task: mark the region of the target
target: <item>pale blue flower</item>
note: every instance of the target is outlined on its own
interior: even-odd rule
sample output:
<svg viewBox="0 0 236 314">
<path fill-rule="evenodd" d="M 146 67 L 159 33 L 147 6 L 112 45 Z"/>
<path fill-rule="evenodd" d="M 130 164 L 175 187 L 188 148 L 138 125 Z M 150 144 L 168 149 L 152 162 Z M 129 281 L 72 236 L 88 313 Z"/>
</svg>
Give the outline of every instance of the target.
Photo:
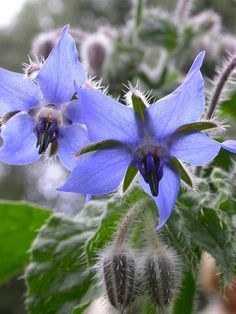
<svg viewBox="0 0 236 314">
<path fill-rule="evenodd" d="M 174 92 L 158 101 L 145 110 L 143 120 L 133 108 L 123 105 L 100 92 L 96 90 L 78 88 L 77 92 L 81 104 L 90 140 L 94 143 L 109 140 L 116 141 L 116 145 L 82 155 L 78 160 L 77 164 L 64 186 L 59 190 L 88 194 L 105 194 L 115 191 L 121 183 L 129 166 L 135 167 L 140 173 L 140 182 L 144 190 L 155 200 L 159 213 L 159 223 L 156 230 L 158 230 L 165 224 L 173 209 L 180 189 L 180 173 L 172 162 L 173 157 L 195 166 L 202 166 L 212 161 L 222 147 L 236 153 L 236 141 L 220 143 L 214 140 L 202 132 L 198 131 L 176 132 L 182 126 L 198 121 L 202 115 L 205 107 L 204 82 L 200 70 L 204 56 L 203 51 L 195 59 L 184 81 Z"/>
<path fill-rule="evenodd" d="M 68 32 L 68 26 L 65 26 L 57 43 L 51 53 L 42 66 L 34 80 L 27 77 L 23 74 L 13 72 L 0 68 L 0 114 L 3 115 L 10 112 L 16 113 L 7 123 L 3 125 L 1 135 L 3 141 L 3 145 L 0 149 L 0 161 L 9 164 L 18 165 L 31 163 L 39 159 L 41 154 L 45 152 L 50 144 L 58 142 L 58 153 L 61 163 L 69 169 L 73 168 L 76 161 L 74 153 L 80 146 L 85 145 L 88 141 L 87 132 L 79 124 L 82 120 L 79 108 L 78 100 L 71 100 L 75 93 L 74 84 L 75 79 L 79 86 L 86 82 L 87 77 L 82 65 L 78 60 L 78 53 L 76 47 L 75 42 Z"/>
</svg>

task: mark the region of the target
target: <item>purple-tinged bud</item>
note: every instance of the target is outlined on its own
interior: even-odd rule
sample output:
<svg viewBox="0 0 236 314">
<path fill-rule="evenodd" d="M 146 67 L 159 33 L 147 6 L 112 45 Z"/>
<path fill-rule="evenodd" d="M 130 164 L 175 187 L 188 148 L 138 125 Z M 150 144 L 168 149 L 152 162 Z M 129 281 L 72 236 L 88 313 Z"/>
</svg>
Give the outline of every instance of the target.
<svg viewBox="0 0 236 314">
<path fill-rule="evenodd" d="M 49 55 L 51 51 L 55 45 L 60 35 L 60 31 L 58 30 L 52 30 L 54 31 L 43 33 L 41 33 L 34 38 L 32 45 L 32 54 L 38 57 L 41 57 L 46 60 L 46 59 Z"/>
<path fill-rule="evenodd" d="M 224 36 L 220 36 L 219 39 L 220 48 L 221 52 L 222 53 L 220 54 L 225 56 L 225 54 L 230 55 L 235 55 L 236 53 L 236 40 L 235 36 L 233 36 L 229 34 L 224 34 Z"/>
<path fill-rule="evenodd" d="M 136 264 L 134 255 L 131 250 L 122 247 L 109 246 L 106 250 L 101 256 L 100 260 L 96 268 L 99 273 L 99 277 L 101 284 L 104 289 L 106 295 L 111 305 L 122 312 L 132 304 L 134 300 L 135 291 L 136 275 Z"/>
<path fill-rule="evenodd" d="M 105 62 L 111 53 L 112 49 L 111 39 L 104 33 L 100 32 L 96 32 L 98 33 L 91 34 L 87 36 L 87 37 L 84 41 L 81 46 L 81 57 L 82 61 L 90 76 L 100 76 Z"/>
<path fill-rule="evenodd" d="M 166 308 L 171 302 L 177 291 L 180 281 L 181 265 L 179 259 L 176 254 L 173 250 L 163 246 L 155 252 L 151 251 L 145 259 L 143 273 L 144 281 L 151 299 L 154 304 L 162 309 Z"/>
<path fill-rule="evenodd" d="M 206 32 L 210 31 L 218 34 L 221 30 L 222 25 L 221 21 L 221 17 L 215 12 L 212 10 L 206 10 L 195 16 L 190 18 L 188 22 L 189 25 L 197 32 L 205 33 Z"/>
<path fill-rule="evenodd" d="M 38 57 L 42 57 L 45 61 L 57 42 L 60 36 L 60 29 L 56 29 L 49 32 L 40 33 L 40 34 L 35 37 L 32 43 L 32 54 Z M 76 42 L 80 43 L 86 39 L 87 35 L 87 34 L 79 29 L 75 28 L 71 28 L 69 31 L 70 35 L 74 38 Z"/>
</svg>

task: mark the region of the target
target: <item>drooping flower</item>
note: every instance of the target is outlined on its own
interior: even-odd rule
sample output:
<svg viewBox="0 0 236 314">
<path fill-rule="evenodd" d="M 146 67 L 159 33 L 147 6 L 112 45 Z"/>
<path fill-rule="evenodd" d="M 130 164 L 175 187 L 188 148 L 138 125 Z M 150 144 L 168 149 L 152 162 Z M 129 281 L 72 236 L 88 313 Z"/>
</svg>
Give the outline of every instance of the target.
<svg viewBox="0 0 236 314">
<path fill-rule="evenodd" d="M 83 111 L 85 121 L 90 139 L 94 145 L 84 149 L 84 154 L 78 158 L 77 166 L 72 172 L 67 181 L 60 190 L 72 192 L 92 194 L 105 194 L 116 190 L 124 177 L 131 179 L 139 170 L 140 176 L 140 182 L 144 190 L 155 200 L 159 213 L 159 223 L 156 229 L 158 231 L 167 221 L 174 207 L 180 188 L 180 176 L 184 169 L 178 159 L 195 166 L 202 166 L 213 160 L 222 147 L 236 153 L 236 141 L 219 143 L 200 131 L 210 126 L 212 122 L 198 122 L 204 111 L 205 104 L 204 91 L 204 82 L 200 70 L 204 56 L 203 51 L 196 58 L 182 84 L 173 92 L 155 103 L 149 107 L 145 107 L 145 103 L 133 93 L 133 102 L 137 104 L 132 108 L 121 104 L 100 92 L 93 90 L 77 88 L 77 92 Z M 93 147 L 98 149 L 93 151 Z"/>
<path fill-rule="evenodd" d="M 41 155 L 52 145 L 58 145 L 58 153 L 61 163 L 69 169 L 73 168 L 75 163 L 74 153 L 81 145 L 85 145 L 88 142 L 87 131 L 80 126 L 81 116 L 78 104 L 78 100 L 71 100 L 75 93 L 74 84 L 74 79 L 80 86 L 86 82 L 86 74 L 81 64 L 78 60 L 78 54 L 74 40 L 68 33 L 69 26 L 65 26 L 57 43 L 47 59 L 43 64 L 35 63 L 31 63 L 28 69 L 27 76 L 23 74 L 13 72 L 0 68 L 0 114 L 12 113 L 13 116 L 3 125 L 1 133 L 3 144 L 0 150 L 0 161 L 8 164 L 17 165 L 31 163 L 39 159 Z"/>
</svg>

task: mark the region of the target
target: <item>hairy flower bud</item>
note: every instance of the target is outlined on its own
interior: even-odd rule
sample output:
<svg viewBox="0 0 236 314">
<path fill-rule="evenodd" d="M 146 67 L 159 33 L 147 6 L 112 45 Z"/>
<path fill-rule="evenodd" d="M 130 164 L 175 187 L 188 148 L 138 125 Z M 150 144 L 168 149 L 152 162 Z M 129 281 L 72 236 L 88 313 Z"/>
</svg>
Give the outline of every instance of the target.
<svg viewBox="0 0 236 314">
<path fill-rule="evenodd" d="M 150 252 L 146 258 L 144 264 L 143 275 L 145 284 L 148 290 L 149 295 L 154 303 L 162 309 L 168 306 L 171 302 L 175 294 L 179 284 L 181 266 L 178 258 L 176 254 L 170 249 L 162 246 L 157 252 Z"/>
<path fill-rule="evenodd" d="M 26 78 L 35 79 L 38 73 L 42 67 L 43 65 L 44 59 L 40 59 L 36 57 L 36 59 L 34 62 L 29 56 L 29 64 L 25 63 L 23 63 L 24 71 L 24 75 L 25 73 Z"/>
<path fill-rule="evenodd" d="M 110 55 L 112 48 L 110 39 L 105 33 L 101 32 L 97 32 L 88 36 L 87 37 L 84 41 L 81 46 L 81 57 L 84 64 L 88 71 L 91 76 L 100 75 L 105 61 L 108 56 Z"/>
<path fill-rule="evenodd" d="M 221 18 L 217 13 L 212 10 L 206 10 L 195 16 L 189 19 L 189 24 L 192 26 L 195 31 L 204 33 L 208 31 L 210 31 L 218 34 L 221 30 Z"/>
<path fill-rule="evenodd" d="M 32 52 L 35 56 L 42 57 L 45 59 L 48 57 L 51 51 L 55 45 L 60 35 L 60 34 L 59 30 L 52 30 L 54 31 L 43 33 L 41 33 L 34 38 L 32 45 Z"/>
<path fill-rule="evenodd" d="M 99 262 L 96 268 L 99 272 L 99 276 L 101 280 L 101 283 L 108 298 L 113 307 L 123 312 L 129 305 L 131 305 L 134 299 L 135 289 L 136 272 L 136 268 L 135 259 L 133 254 L 130 250 L 122 248 L 117 248 L 110 245 L 107 250 L 103 253 Z"/>
</svg>

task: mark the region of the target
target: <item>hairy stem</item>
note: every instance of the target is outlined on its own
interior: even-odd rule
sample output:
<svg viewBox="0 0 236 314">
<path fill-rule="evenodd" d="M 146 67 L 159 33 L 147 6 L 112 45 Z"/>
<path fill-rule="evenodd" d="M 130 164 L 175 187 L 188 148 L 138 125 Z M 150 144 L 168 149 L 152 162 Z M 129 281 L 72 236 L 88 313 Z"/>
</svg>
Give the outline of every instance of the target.
<svg viewBox="0 0 236 314">
<path fill-rule="evenodd" d="M 144 209 L 146 201 L 142 201 L 141 202 L 132 207 L 124 217 L 119 227 L 118 228 L 117 234 L 114 242 L 114 246 L 116 247 L 120 247 L 122 246 L 126 235 L 129 229 L 130 225 L 133 221 L 136 216 Z"/>
<path fill-rule="evenodd" d="M 150 241 L 151 245 L 152 243 L 153 248 L 158 249 L 160 247 L 160 243 L 158 237 L 157 238 L 157 233 L 155 231 L 155 225 L 154 225 L 152 212 L 150 210 L 146 210 L 148 211 L 145 211 L 145 218 L 146 230 L 148 234 Z"/>
<path fill-rule="evenodd" d="M 233 56 L 222 72 L 219 76 L 218 80 L 216 83 L 210 102 L 209 108 L 206 115 L 206 118 L 209 119 L 211 118 L 215 110 L 220 98 L 220 96 L 224 87 L 224 86 L 228 79 L 230 75 L 236 66 L 236 56 Z"/>
</svg>

